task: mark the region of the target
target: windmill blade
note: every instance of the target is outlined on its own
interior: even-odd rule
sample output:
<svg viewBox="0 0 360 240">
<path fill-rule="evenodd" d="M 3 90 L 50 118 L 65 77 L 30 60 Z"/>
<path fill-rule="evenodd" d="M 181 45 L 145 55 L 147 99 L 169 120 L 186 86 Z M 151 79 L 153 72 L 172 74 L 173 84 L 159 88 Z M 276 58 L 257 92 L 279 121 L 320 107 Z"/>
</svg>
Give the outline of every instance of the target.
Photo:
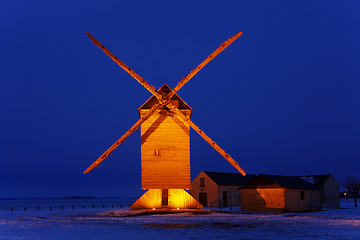
<svg viewBox="0 0 360 240">
<path fill-rule="evenodd" d="M 123 62 L 120 60 L 104 46 L 91 35 L 90 33 L 86 32 L 87 36 L 93 41 L 93 45 L 94 44 L 104 51 L 106 55 L 107 55 L 116 63 L 134 78 L 143 86 L 154 95 L 159 99 L 161 99 L 162 96 L 158 93 L 157 93 L 156 89 L 145 80 L 139 75 L 129 67 Z"/>
<path fill-rule="evenodd" d="M 153 106 L 146 115 L 142 116 L 125 134 L 121 137 L 104 153 L 92 164 L 82 173 L 86 174 L 93 170 L 94 168 L 99 166 L 101 162 L 105 160 L 120 144 L 124 142 L 126 138 L 130 136 L 133 132 L 137 130 L 140 125 L 144 122 L 151 116 L 152 116 L 154 112 L 158 109 L 161 104 L 158 101 L 157 103 L 153 105 Z"/>
<path fill-rule="evenodd" d="M 208 136 L 194 123 L 177 108 L 173 105 L 171 103 L 166 106 L 169 108 L 180 116 L 182 120 L 191 126 L 202 138 L 206 141 L 218 152 L 234 167 L 244 176 L 247 174 L 232 157 L 227 153 L 215 142 Z"/>
<path fill-rule="evenodd" d="M 215 142 L 208 136 L 195 124 L 189 119 L 188 123 L 202 138 L 206 141 L 219 153 L 235 168 L 244 176 L 246 175 L 246 173 L 232 157 L 227 153 Z M 187 116 L 182 115 L 185 117 Z"/>
<path fill-rule="evenodd" d="M 181 80 L 173 90 L 174 93 L 175 93 L 182 87 L 195 75 L 208 63 L 213 59 L 226 48 L 232 43 L 239 37 L 242 35 L 242 32 L 239 32 L 227 40 L 223 43 L 211 54 L 201 63 L 194 69 L 185 77 Z M 170 94 L 170 98 L 173 94 L 173 92 L 171 96 Z"/>
</svg>

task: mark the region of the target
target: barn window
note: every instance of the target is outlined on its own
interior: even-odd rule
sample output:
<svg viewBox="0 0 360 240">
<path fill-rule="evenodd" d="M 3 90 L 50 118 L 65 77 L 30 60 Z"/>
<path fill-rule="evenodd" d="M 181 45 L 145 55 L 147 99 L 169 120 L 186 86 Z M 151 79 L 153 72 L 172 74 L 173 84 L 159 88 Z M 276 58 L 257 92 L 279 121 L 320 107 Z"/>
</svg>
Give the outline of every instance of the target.
<svg viewBox="0 0 360 240">
<path fill-rule="evenodd" d="M 155 150 L 155 156 L 160 156 L 160 151 L 159 150 Z"/>
<path fill-rule="evenodd" d="M 205 178 L 201 177 L 203 178 L 200 178 L 200 187 L 205 187 Z"/>
<path fill-rule="evenodd" d="M 300 191 L 300 199 L 303 200 L 304 200 L 305 196 L 305 192 L 304 191 Z"/>
</svg>

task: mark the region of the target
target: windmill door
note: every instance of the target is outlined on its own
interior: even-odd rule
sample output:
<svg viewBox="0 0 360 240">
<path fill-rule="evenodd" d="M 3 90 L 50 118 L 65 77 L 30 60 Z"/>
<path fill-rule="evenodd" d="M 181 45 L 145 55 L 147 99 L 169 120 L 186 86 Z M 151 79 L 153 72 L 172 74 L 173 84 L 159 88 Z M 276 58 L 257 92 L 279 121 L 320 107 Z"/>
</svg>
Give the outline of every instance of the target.
<svg viewBox="0 0 360 240">
<path fill-rule="evenodd" d="M 168 189 L 162 189 L 162 205 L 163 207 L 167 207 L 168 205 Z"/>
</svg>

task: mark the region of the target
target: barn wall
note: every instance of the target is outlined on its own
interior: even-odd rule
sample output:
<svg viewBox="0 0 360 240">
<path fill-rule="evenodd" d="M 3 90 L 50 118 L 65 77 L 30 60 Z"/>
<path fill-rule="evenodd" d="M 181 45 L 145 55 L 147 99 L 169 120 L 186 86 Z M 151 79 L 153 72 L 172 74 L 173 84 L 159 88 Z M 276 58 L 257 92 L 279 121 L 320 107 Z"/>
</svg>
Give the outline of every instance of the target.
<svg viewBox="0 0 360 240">
<path fill-rule="evenodd" d="M 251 211 L 284 211 L 286 206 L 285 205 L 285 188 L 267 188 L 263 189 L 257 188 L 259 189 L 240 189 L 240 196 L 241 206 L 242 210 Z"/>
<path fill-rule="evenodd" d="M 207 204 L 205 205 L 209 206 L 218 199 L 218 195 L 217 184 L 212 180 L 202 171 L 193 181 L 191 184 L 190 194 L 198 201 L 199 201 L 199 194 L 200 192 L 207 193 Z M 200 187 L 200 178 L 203 178 L 201 177 L 205 178 L 205 187 Z M 213 206 L 217 206 L 219 205 L 215 205 Z"/>
<path fill-rule="evenodd" d="M 190 130 L 189 125 L 183 123 L 175 114 L 171 116 L 164 110 L 153 114 L 150 118 L 141 125 L 141 163 L 142 185 L 142 189 L 189 189 L 190 187 Z M 141 110 L 140 113 L 142 115 L 148 112 L 148 110 Z M 188 115 L 190 114 L 190 110 L 184 110 Z"/>
<path fill-rule="evenodd" d="M 339 193 L 340 189 L 339 188 L 339 184 L 335 178 L 335 177 L 331 175 L 328 179 L 323 186 L 322 190 L 323 192 L 323 198 L 322 207 L 325 208 L 340 208 L 340 204 Z"/>
<path fill-rule="evenodd" d="M 286 192 L 286 206 L 289 212 L 295 212 L 314 211 L 321 210 L 321 194 L 320 190 L 303 190 L 291 189 L 287 189 Z M 304 193 L 304 198 L 303 201 L 300 197 L 301 193 L 299 192 L 303 191 Z"/>
<path fill-rule="evenodd" d="M 218 195 L 217 193 L 218 199 L 224 200 L 223 199 L 223 192 L 226 191 L 227 193 L 228 199 L 227 197 L 228 206 L 240 206 L 240 193 L 239 188 L 241 187 L 240 185 L 234 186 L 220 186 L 222 185 L 218 186 Z M 218 206 L 218 205 L 219 204 L 215 205 Z"/>
</svg>

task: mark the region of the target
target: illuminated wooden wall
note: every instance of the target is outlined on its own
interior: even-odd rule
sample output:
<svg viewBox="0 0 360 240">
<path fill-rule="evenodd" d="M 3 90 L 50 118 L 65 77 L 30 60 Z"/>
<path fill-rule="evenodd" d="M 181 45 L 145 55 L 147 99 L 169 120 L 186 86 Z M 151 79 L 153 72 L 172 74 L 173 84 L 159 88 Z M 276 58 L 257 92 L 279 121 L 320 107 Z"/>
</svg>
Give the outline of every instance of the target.
<svg viewBox="0 0 360 240">
<path fill-rule="evenodd" d="M 141 163 L 142 185 L 142 189 L 189 189 L 191 184 L 190 173 L 190 129 L 189 125 L 184 123 L 174 114 L 166 110 L 162 110 L 155 113 L 145 122 L 141 126 Z M 175 94 L 172 99 L 173 104 L 176 104 L 185 115 L 191 116 L 192 109 L 182 100 Z M 140 115 L 146 114 L 153 104 L 155 99 L 152 96 L 139 110 Z M 165 84 L 161 89 L 165 91 L 168 89 Z"/>
</svg>

